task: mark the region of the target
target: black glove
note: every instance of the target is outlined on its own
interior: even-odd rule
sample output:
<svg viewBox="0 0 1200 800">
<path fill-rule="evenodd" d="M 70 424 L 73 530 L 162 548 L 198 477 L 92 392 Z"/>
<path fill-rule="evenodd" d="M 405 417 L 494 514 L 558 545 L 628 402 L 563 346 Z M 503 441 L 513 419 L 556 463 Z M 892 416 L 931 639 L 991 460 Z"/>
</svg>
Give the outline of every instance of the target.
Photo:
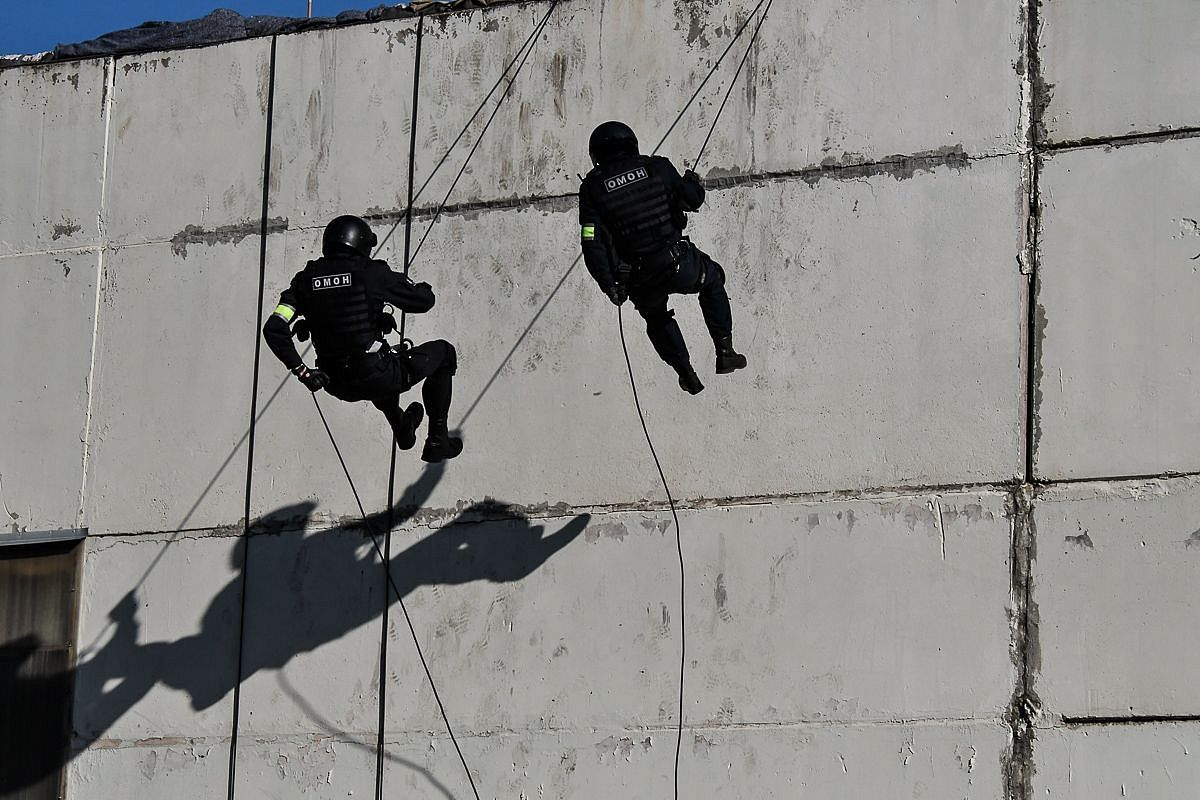
<svg viewBox="0 0 1200 800">
<path fill-rule="evenodd" d="M 291 371 L 308 389 L 314 393 L 326 387 L 330 381 L 328 374 L 318 369 L 311 370 L 302 364 Z"/>
<path fill-rule="evenodd" d="M 689 169 L 682 176 L 684 180 L 695 184 L 702 185 L 702 182 L 699 176 L 693 171 Z"/>
<path fill-rule="evenodd" d="M 310 336 L 310 328 L 306 319 L 302 318 L 295 323 L 292 328 L 293 336 L 301 342 L 304 342 L 308 340 Z"/>
<path fill-rule="evenodd" d="M 398 330 L 397 324 L 394 315 L 390 313 L 383 313 L 381 316 L 381 320 L 380 335 L 385 335 L 393 331 Z"/>
<path fill-rule="evenodd" d="M 620 307 L 628 298 L 628 291 L 624 285 L 617 283 L 605 290 L 605 293 L 613 304 Z"/>
</svg>

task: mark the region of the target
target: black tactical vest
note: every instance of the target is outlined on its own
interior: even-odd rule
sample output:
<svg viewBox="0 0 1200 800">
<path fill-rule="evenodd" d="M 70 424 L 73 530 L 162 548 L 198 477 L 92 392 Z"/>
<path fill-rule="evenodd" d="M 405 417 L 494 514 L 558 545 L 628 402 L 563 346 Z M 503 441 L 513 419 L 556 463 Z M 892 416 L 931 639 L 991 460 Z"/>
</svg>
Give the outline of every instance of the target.
<svg viewBox="0 0 1200 800">
<path fill-rule="evenodd" d="M 614 161 L 597 168 L 600 184 L 593 197 L 612 236 L 618 253 L 625 259 L 632 262 L 665 249 L 680 238 L 686 219 L 666 181 L 652 165 L 649 157 L 641 155 Z"/>
<path fill-rule="evenodd" d="M 371 263 L 368 259 L 352 257 L 323 257 L 308 263 L 296 288 L 299 305 L 309 323 L 314 346 L 321 361 L 328 363 L 348 355 L 365 353 L 378 338 L 383 301 L 371 297 L 366 287 L 365 268 Z"/>
</svg>

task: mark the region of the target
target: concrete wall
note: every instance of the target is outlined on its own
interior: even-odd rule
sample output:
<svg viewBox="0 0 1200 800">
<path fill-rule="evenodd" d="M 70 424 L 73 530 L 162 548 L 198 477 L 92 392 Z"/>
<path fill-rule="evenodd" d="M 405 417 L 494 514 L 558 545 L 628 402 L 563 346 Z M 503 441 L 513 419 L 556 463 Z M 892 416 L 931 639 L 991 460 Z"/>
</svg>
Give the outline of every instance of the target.
<svg viewBox="0 0 1200 800">
<path fill-rule="evenodd" d="M 69 797 L 371 797 L 464 797 L 471 793 L 384 570 L 310 398 L 259 345 L 258 324 L 336 213 L 365 214 L 387 240 L 381 255 L 401 263 L 412 125 L 417 137 L 414 274 L 439 293 L 434 312 L 407 320 L 410 337 L 454 341 L 461 357 L 452 418 L 468 444 L 462 458 L 435 468 L 400 454 L 388 563 L 482 797 L 598 797 L 671 792 L 681 643 L 688 640 L 680 793 L 697 797 L 1192 797 L 1196 783 L 1195 611 L 1198 417 L 1195 146 L 1190 6 L 1011 2 L 775 3 L 699 167 L 711 194 L 688 232 L 726 267 L 746 372 L 713 377 L 702 319 L 690 297 L 674 303 L 707 391 L 683 396 L 626 308 L 623 319 L 648 425 L 680 509 L 687 582 L 681 608 L 674 530 L 629 392 L 614 313 L 577 262 L 575 191 L 593 124 L 625 117 L 653 149 L 754 7 L 750 0 L 570 0 L 533 2 L 189 50 L 2 71 L 0 234 L 3 370 L 0 481 L 8 543 L 44 530 L 87 527 Z M 377 411 L 318 396 L 374 526 L 387 527 L 389 437 Z M 691 165 L 749 38 L 741 38 L 662 147 L 677 163 Z M 467 122 L 541 21 L 526 67 Z"/>
</svg>

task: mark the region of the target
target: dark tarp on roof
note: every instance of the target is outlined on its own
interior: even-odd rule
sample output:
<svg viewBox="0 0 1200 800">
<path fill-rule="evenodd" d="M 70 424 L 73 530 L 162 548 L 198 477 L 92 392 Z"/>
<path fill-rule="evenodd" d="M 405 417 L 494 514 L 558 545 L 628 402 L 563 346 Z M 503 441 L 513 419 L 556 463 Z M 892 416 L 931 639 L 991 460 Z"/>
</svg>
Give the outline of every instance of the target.
<svg viewBox="0 0 1200 800">
<path fill-rule="evenodd" d="M 217 9 L 203 18 L 180 22 L 148 22 L 136 27 L 113 32 L 85 42 L 56 46 L 54 50 L 38 58 L 0 59 L 0 66 L 56 61 L 198 47 L 249 38 L 290 33 L 313 29 L 409 17 L 424 13 L 491 6 L 513 0 L 413 0 L 407 5 L 381 5 L 365 11 L 347 10 L 334 17 L 300 18 L 273 16 L 257 16 L 247 17 L 228 9 Z"/>
</svg>

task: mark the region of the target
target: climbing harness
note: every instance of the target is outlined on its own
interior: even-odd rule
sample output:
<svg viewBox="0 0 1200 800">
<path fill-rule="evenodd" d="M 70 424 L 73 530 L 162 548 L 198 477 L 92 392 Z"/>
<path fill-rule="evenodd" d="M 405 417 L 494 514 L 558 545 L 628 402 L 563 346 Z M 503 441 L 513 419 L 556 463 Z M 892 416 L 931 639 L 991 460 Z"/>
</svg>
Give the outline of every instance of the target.
<svg viewBox="0 0 1200 800">
<path fill-rule="evenodd" d="M 679 591 L 680 615 L 680 649 L 677 733 L 674 763 L 674 799 L 679 800 L 679 767 L 682 741 L 686 667 L 686 572 L 678 514 L 674 499 L 652 439 L 640 401 L 624 332 L 622 306 L 617 306 L 618 325 L 622 349 L 628 372 L 632 394 L 644 435 L 664 489 L 674 523 L 680 576 Z M 746 28 L 759 8 L 763 8 L 747 47 L 691 168 L 697 168 L 735 85 L 756 42 L 773 0 L 759 0 L 758 4 L 739 28 L 730 42 L 672 123 L 652 153 L 656 154 Z"/>
</svg>

